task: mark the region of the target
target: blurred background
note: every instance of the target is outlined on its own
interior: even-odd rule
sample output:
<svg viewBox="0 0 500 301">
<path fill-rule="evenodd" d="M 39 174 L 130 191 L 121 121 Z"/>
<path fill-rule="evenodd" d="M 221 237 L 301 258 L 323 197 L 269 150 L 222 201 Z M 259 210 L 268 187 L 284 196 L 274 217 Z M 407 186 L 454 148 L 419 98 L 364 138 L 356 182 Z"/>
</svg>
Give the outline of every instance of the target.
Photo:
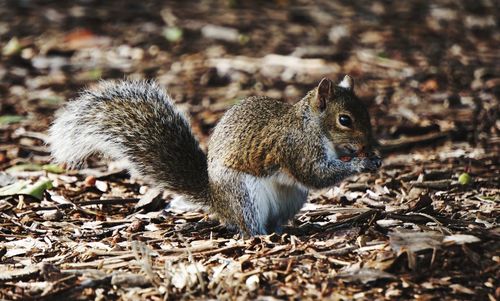
<svg viewBox="0 0 500 301">
<path fill-rule="evenodd" d="M 452 131 L 455 138 L 475 143 L 498 143 L 498 127 L 495 123 L 498 112 L 499 78 L 499 2 L 486 0 L 462 1 L 240 1 L 236 0 L 190 1 L 16 1 L 0 1 L 0 90 L 2 123 L 22 123 L 35 132 L 46 129 L 54 111 L 81 88 L 100 79 L 123 78 L 155 78 L 191 116 L 197 132 L 204 141 L 223 112 L 236 102 L 249 95 L 265 95 L 293 102 L 298 100 L 324 76 L 339 80 L 345 73 L 355 77 L 357 93 L 370 107 L 378 136 L 382 139 L 393 139 L 405 134 L 414 135 Z"/>
</svg>

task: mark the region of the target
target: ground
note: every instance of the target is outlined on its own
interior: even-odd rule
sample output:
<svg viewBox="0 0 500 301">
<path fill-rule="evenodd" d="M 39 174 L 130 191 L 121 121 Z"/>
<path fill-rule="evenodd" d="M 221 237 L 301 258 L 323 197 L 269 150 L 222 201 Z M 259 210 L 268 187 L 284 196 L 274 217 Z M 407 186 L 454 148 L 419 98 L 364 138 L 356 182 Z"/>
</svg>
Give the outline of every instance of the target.
<svg viewBox="0 0 500 301">
<path fill-rule="evenodd" d="M 286 0 L 264 1 L 16 1 L 0 1 L 0 223 L 0 298 L 10 300 L 50 299 L 101 300 L 171 299 L 350 300 L 496 300 L 500 298 L 499 168 L 500 130 L 498 97 L 500 93 L 499 6 L 493 1 L 298 1 Z M 355 77 L 355 91 L 368 107 L 385 162 L 378 173 L 358 175 L 333 188 L 311 194 L 310 201 L 281 234 L 243 238 L 203 213 L 164 210 L 174 195 L 157 193 L 139 179 L 130 178 L 119 163 L 92 158 L 85 169 L 69 170 L 52 164 L 46 143 L 46 131 L 57 109 L 84 87 L 100 79 L 133 78 L 152 78 L 165 88 L 191 120 L 194 131 L 204 148 L 216 122 L 229 107 L 249 95 L 267 95 L 293 104 L 325 76 L 339 81 L 345 73 Z"/>
</svg>

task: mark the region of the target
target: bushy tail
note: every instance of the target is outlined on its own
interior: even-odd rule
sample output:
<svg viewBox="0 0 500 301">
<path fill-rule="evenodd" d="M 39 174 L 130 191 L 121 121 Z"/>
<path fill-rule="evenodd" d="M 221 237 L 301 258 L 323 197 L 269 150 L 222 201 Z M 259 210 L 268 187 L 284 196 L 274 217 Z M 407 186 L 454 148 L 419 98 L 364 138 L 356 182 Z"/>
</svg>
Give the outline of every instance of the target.
<svg viewBox="0 0 500 301">
<path fill-rule="evenodd" d="M 135 81 L 104 82 L 93 88 L 83 91 L 77 99 L 68 103 L 60 112 L 50 129 L 50 145 L 52 154 L 57 162 L 65 162 L 75 166 L 94 153 L 100 153 L 115 159 L 127 159 L 131 173 L 135 176 L 143 177 L 154 185 L 188 196 L 195 201 L 207 200 L 208 186 L 208 176 L 206 156 L 200 148 L 197 140 L 193 135 L 188 121 L 175 107 L 163 89 L 153 82 Z"/>
</svg>

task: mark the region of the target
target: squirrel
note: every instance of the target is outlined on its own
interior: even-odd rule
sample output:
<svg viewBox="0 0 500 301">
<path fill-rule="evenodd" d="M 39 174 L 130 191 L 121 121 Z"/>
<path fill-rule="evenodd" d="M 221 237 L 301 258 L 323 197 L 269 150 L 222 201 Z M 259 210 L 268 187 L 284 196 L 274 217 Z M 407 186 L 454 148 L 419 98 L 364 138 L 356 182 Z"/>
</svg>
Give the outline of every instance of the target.
<svg viewBox="0 0 500 301">
<path fill-rule="evenodd" d="M 376 141 L 373 137 L 369 114 L 364 104 L 356 97 L 352 78 L 346 75 L 338 85 L 326 77 L 294 105 L 266 97 L 249 97 L 227 111 L 216 126 L 208 144 L 208 154 L 204 153 L 192 132 L 188 119 L 181 114 L 165 91 L 155 81 L 102 81 L 92 88 L 86 90 L 60 110 L 49 130 L 49 143 L 54 161 L 76 166 L 92 154 L 101 153 L 115 159 L 126 159 L 131 176 L 140 177 L 159 188 L 179 194 L 188 201 L 205 207 L 228 227 L 238 229 L 245 235 L 253 236 L 282 231 L 282 226 L 295 216 L 305 203 L 310 189 L 327 188 L 356 173 L 377 170 L 381 165 L 381 159 L 375 152 Z"/>
</svg>

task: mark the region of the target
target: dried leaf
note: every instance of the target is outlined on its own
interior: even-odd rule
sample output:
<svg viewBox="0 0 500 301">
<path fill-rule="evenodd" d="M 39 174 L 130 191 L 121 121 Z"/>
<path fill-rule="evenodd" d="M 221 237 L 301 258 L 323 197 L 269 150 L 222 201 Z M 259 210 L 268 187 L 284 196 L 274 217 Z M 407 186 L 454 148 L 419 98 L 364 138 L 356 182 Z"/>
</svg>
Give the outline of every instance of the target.
<svg viewBox="0 0 500 301">
<path fill-rule="evenodd" d="M 445 236 L 443 240 L 443 243 L 448 244 L 455 244 L 460 245 L 464 244 L 477 243 L 481 241 L 478 237 L 472 235 L 464 234 L 455 234 L 453 235 Z"/>
<path fill-rule="evenodd" d="M 35 265 L 30 265 L 25 267 L 21 269 L 11 269 L 6 265 L 0 265 L 0 280 L 3 281 L 14 281 L 28 277 L 35 276 L 40 270 L 39 266 Z"/>
<path fill-rule="evenodd" d="M 389 233 L 390 243 L 391 247 L 394 251 L 398 253 L 408 251 L 413 252 L 417 252 L 422 250 L 439 248 L 442 245 L 444 236 L 443 234 L 436 232 L 408 232 L 393 232 Z"/>
<path fill-rule="evenodd" d="M 385 280 L 393 280 L 398 279 L 394 275 L 380 270 L 368 268 L 349 268 L 336 275 L 339 277 L 348 282 L 356 282 L 358 281 L 365 284 L 375 281 L 384 279 Z"/>
<path fill-rule="evenodd" d="M 258 289 L 260 284 L 260 280 L 258 275 L 251 275 L 253 276 L 249 276 L 246 280 L 245 283 L 249 291 L 254 291 Z"/>
</svg>

